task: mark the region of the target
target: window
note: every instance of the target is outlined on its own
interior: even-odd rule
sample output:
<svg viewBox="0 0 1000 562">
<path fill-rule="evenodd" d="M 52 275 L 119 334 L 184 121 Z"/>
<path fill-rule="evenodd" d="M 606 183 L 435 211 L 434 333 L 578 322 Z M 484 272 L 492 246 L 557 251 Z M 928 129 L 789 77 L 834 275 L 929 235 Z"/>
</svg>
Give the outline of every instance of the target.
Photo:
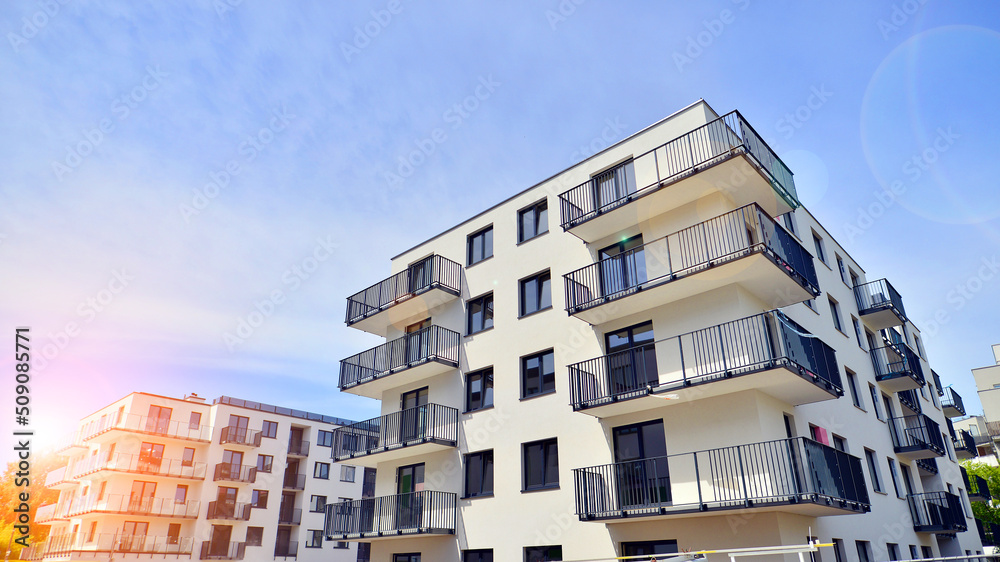
<svg viewBox="0 0 1000 562">
<path fill-rule="evenodd" d="M 312 495 L 310 501 L 310 512 L 324 512 L 326 504 L 327 496 L 317 495 Z"/>
<path fill-rule="evenodd" d="M 845 368 L 845 372 L 848 382 L 848 386 L 854 406 L 863 409 L 863 407 L 857 387 L 857 375 L 853 372 Z"/>
<path fill-rule="evenodd" d="M 899 553 L 899 549 L 898 544 L 886 542 L 886 546 L 888 555 L 890 561 L 896 561 L 900 560 Z"/>
<path fill-rule="evenodd" d="M 867 541 L 861 541 L 856 541 L 856 546 L 859 558 L 859 562 L 871 562 L 870 547 L 870 543 Z"/>
<path fill-rule="evenodd" d="M 332 447 L 333 443 L 334 433 L 330 431 L 322 430 L 318 431 L 317 445 L 325 447 Z"/>
<path fill-rule="evenodd" d="M 678 552 L 677 540 L 659 540 L 655 541 L 622 542 L 621 546 L 621 557 L 634 557 L 658 554 L 673 554 Z M 651 560 L 655 560 L 658 558 L 652 557 Z"/>
<path fill-rule="evenodd" d="M 340 480 L 343 482 L 355 482 L 355 477 L 356 467 L 348 465 L 341 465 L 341 473 Z"/>
<path fill-rule="evenodd" d="M 524 547 L 524 558 L 525 562 L 537 562 L 562 561 L 562 550 L 561 546 L 541 546 L 537 547 Z"/>
<path fill-rule="evenodd" d="M 854 330 L 856 335 L 856 339 L 858 344 L 861 349 L 865 349 L 863 344 L 862 333 L 861 327 L 858 319 L 852 315 L 851 317 Z"/>
<path fill-rule="evenodd" d="M 823 246 L 823 241 L 821 237 L 814 232 L 813 233 L 813 239 L 816 252 L 816 257 L 821 260 L 825 264 L 826 262 L 826 258 Z"/>
<path fill-rule="evenodd" d="M 171 523 L 168 525 L 167 540 L 167 544 L 175 545 L 179 543 L 180 532 L 181 526 L 179 523 Z"/>
<path fill-rule="evenodd" d="M 815 312 L 816 310 L 815 302 L 815 298 L 811 299 L 809 299 L 803 302 L 809 308 Z"/>
<path fill-rule="evenodd" d="M 828 296 L 829 304 L 834 326 L 838 331 L 843 332 L 843 329 L 840 317 L 839 307 L 839 303 L 832 298 Z"/>
<path fill-rule="evenodd" d="M 857 274 L 852 270 L 849 269 L 849 274 L 851 287 L 857 287 L 859 284 L 859 278 Z"/>
<path fill-rule="evenodd" d="M 882 397 L 883 403 L 885 408 L 884 413 L 887 419 L 895 417 L 895 413 L 892 401 L 890 397 L 884 393 L 882 393 Z"/>
<path fill-rule="evenodd" d="M 308 540 L 305 546 L 307 548 L 321 548 L 323 539 L 323 530 L 309 530 L 307 536 Z"/>
<path fill-rule="evenodd" d="M 520 243 L 535 237 L 548 231 L 547 218 L 547 200 L 542 200 L 527 208 L 518 212 L 518 242 Z"/>
<path fill-rule="evenodd" d="M 479 410 L 493 406 L 493 368 L 488 368 L 477 372 L 469 373 L 466 378 L 466 411 L 472 411 Z"/>
<path fill-rule="evenodd" d="M 348 549 L 349 547 L 349 543 L 345 541 L 336 541 L 333 548 L 336 549 Z M 359 556 L 358 560 L 368 560 L 368 558 L 360 558 Z"/>
<path fill-rule="evenodd" d="M 321 479 L 329 479 L 329 475 L 330 463 L 316 462 L 314 468 L 314 477 Z"/>
<path fill-rule="evenodd" d="M 834 552 L 836 562 L 847 562 L 846 551 L 845 553 L 843 539 L 834 538 L 832 539 Z"/>
<path fill-rule="evenodd" d="M 920 558 L 916 545 L 909 545 L 909 550 L 910 558 L 911 560 L 915 560 Z"/>
<path fill-rule="evenodd" d="M 99 501 L 103 500 L 106 487 L 107 481 L 102 481 L 99 489 L 98 496 L 98 501 Z"/>
<path fill-rule="evenodd" d="M 493 293 L 488 294 L 469 300 L 467 304 L 467 336 L 493 327 L 493 316 L 494 312 Z"/>
<path fill-rule="evenodd" d="M 927 359 L 921 342 L 918 336 L 917 337 L 914 333 L 913 337 L 914 343 L 921 358 Z"/>
<path fill-rule="evenodd" d="M 465 488 L 464 497 L 470 497 L 487 496 L 493 494 L 493 451 L 489 450 L 465 455 Z"/>
<path fill-rule="evenodd" d="M 555 391 L 554 352 L 550 350 L 537 354 L 522 358 L 521 368 L 522 372 L 522 399 Z"/>
<path fill-rule="evenodd" d="M 944 443 L 944 447 L 950 460 L 955 460 L 952 450 L 950 445 L 951 441 L 949 437 L 946 433 L 942 432 L 942 438 Z"/>
<path fill-rule="evenodd" d="M 792 234 L 796 234 L 796 229 L 795 225 L 793 212 L 789 212 L 780 216 L 781 222 L 786 229 Z"/>
<path fill-rule="evenodd" d="M 832 437 L 832 443 L 834 448 L 839 451 L 843 452 L 847 452 L 846 440 L 842 437 L 838 435 L 834 434 Z"/>
<path fill-rule="evenodd" d="M 97 521 L 93 521 L 91 524 L 86 541 L 87 542 L 93 542 L 94 538 L 96 534 L 97 525 Z"/>
<path fill-rule="evenodd" d="M 192 412 L 190 416 L 189 425 L 189 430 L 199 430 L 201 421 L 201 413 L 197 412 Z"/>
<path fill-rule="evenodd" d="M 870 478 L 872 482 L 872 487 L 875 492 L 883 492 L 880 473 L 874 451 L 865 448 L 865 455 L 868 466 Z"/>
<path fill-rule="evenodd" d="M 267 473 L 272 473 L 273 455 L 263 455 L 259 454 L 257 458 L 257 468 L 258 472 Z"/>
<path fill-rule="evenodd" d="M 271 438 L 276 438 L 277 434 L 278 426 L 278 422 L 264 420 L 262 424 L 262 429 L 261 431 L 262 437 Z"/>
<path fill-rule="evenodd" d="M 523 444 L 523 483 L 522 490 L 526 491 L 536 489 L 553 488 L 559 486 L 557 443 L 556 438 L 542 441 Z"/>
<path fill-rule="evenodd" d="M 175 503 L 181 504 L 185 503 L 188 491 L 188 485 L 178 485 L 175 491 Z"/>
<path fill-rule="evenodd" d="M 183 452 L 182 461 L 182 466 L 189 467 L 193 466 L 195 452 L 195 448 L 184 448 Z"/>
<path fill-rule="evenodd" d="M 835 254 L 839 272 L 841 279 L 847 285 L 848 281 L 847 273 L 843 259 L 839 255 Z"/>
<path fill-rule="evenodd" d="M 253 508 L 267 508 L 268 490 L 258 490 L 256 489 L 252 491 L 251 506 Z"/>
<path fill-rule="evenodd" d="M 248 527 L 246 534 L 246 546 L 262 546 L 263 531 L 263 527 Z"/>
<path fill-rule="evenodd" d="M 490 226 L 473 234 L 468 237 L 468 246 L 467 265 L 470 266 L 493 256 L 493 228 L 491 224 Z"/>
<path fill-rule="evenodd" d="M 922 558 L 933 558 L 933 551 L 931 547 L 927 546 L 922 546 L 921 548 L 922 554 Z"/>
<path fill-rule="evenodd" d="M 878 394 L 874 386 L 869 383 L 870 394 L 872 399 L 873 409 L 877 419 L 881 420 L 883 419 L 882 414 L 879 408 L 878 401 Z"/>
<path fill-rule="evenodd" d="M 519 282 L 520 316 L 524 316 L 538 311 L 547 309 L 552 307 L 551 298 L 551 285 L 550 272 L 546 271 L 535 276 L 524 279 Z"/>
<path fill-rule="evenodd" d="M 889 470 L 893 485 L 893 488 L 898 498 L 904 498 L 900 487 L 898 482 L 896 470 L 896 465 L 895 461 L 891 457 L 887 457 L 888 464 Z"/>
<path fill-rule="evenodd" d="M 421 562 L 421 557 L 420 553 L 410 553 L 400 554 L 396 553 L 398 554 L 393 554 L 392 562 Z"/>
<path fill-rule="evenodd" d="M 462 562 L 493 562 L 493 553 L 492 549 L 480 549 L 478 550 L 467 550 L 463 551 Z"/>
</svg>

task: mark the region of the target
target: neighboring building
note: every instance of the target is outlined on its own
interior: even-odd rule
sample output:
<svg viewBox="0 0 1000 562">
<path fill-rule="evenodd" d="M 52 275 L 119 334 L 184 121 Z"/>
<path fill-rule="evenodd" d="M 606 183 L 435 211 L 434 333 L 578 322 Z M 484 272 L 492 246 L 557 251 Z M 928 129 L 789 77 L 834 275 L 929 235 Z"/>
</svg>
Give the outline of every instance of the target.
<svg viewBox="0 0 1000 562">
<path fill-rule="evenodd" d="M 971 436 L 976 447 L 976 454 L 970 461 L 989 464 L 996 466 L 1000 466 L 992 441 L 987 420 L 985 416 L 975 415 L 962 419 L 953 421 L 954 429 L 958 432 L 965 431 Z"/>
<path fill-rule="evenodd" d="M 984 416 L 977 416 L 956 423 L 956 427 L 968 430 L 977 445 L 978 451 L 975 461 L 994 465 L 998 465 L 998 449 L 1000 449 L 1000 343 L 992 346 L 995 364 L 990 366 L 974 369 L 972 371 L 984 412 Z M 996 547 L 1000 545 L 1000 525 L 977 521 L 980 534 L 984 545 Z"/>
<path fill-rule="evenodd" d="M 975 380 L 984 413 L 991 435 L 1000 439 L 1000 344 L 995 344 L 992 348 L 995 361 L 994 365 L 973 369 L 972 373 Z"/>
<path fill-rule="evenodd" d="M 901 297 L 886 279 L 872 279 L 797 200 L 791 173 L 737 111 L 720 117 L 702 100 L 393 258 L 390 277 L 348 298 L 346 324 L 386 339 L 385 343 L 341 361 L 341 391 L 382 400 L 382 417 L 337 429 L 334 455 L 340 461 L 377 468 L 376 497 L 328 506 L 327 536 L 335 540 L 370 541 L 372 562 L 450 562 L 582 560 L 704 549 L 803 544 L 809 536 L 836 543 L 836 560 L 849 562 L 982 553 L 941 400 L 945 389 L 926 361 L 919 330 L 907 318 Z"/>
<path fill-rule="evenodd" d="M 324 505 L 361 497 L 363 472 L 352 465 L 332 463 L 333 430 L 351 421 L 222 396 L 211 404 L 194 394 L 181 399 L 135 392 L 82 419 L 72 438 L 59 451 L 67 465 L 46 475 L 46 486 L 60 491 L 58 502 L 38 509 L 35 522 L 52 526 L 47 541 L 22 553 L 22 558 L 52 560 L 121 560 L 184 556 L 204 560 L 268 560 L 294 558 L 304 561 L 356 561 L 357 547 L 348 543 L 323 541 Z"/>
</svg>

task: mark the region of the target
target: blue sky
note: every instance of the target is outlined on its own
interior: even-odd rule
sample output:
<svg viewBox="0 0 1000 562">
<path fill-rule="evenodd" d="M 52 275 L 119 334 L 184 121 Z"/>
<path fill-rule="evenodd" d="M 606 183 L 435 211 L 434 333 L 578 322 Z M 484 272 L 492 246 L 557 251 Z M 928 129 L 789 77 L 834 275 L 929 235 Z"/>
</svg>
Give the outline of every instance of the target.
<svg viewBox="0 0 1000 562">
<path fill-rule="evenodd" d="M 376 402 L 336 392 L 338 360 L 377 344 L 377 338 L 343 326 L 345 297 L 387 276 L 390 257 L 702 97 L 721 113 L 738 108 L 790 165 L 802 200 L 874 278 L 888 277 L 903 295 L 908 313 L 922 327 L 933 367 L 964 396 L 970 411 L 980 410 L 969 369 L 991 363 L 990 344 L 1000 342 L 1000 215 L 997 100 L 1000 95 L 1000 9 L 989 3 L 926 1 L 767 4 L 754 0 L 616 3 L 575 0 L 493 4 L 394 1 L 315 3 L 224 0 L 152 3 L 43 0 L 4 2 L 0 8 L 0 96 L 4 134 L 0 139 L 0 312 L 7 335 L 15 325 L 30 325 L 38 352 L 33 388 L 35 427 L 47 436 L 61 435 L 70 422 L 134 389 L 165 394 L 230 395 L 356 419 L 377 415 Z M 261 326 L 240 332 L 240 322 L 258 308 L 268 313 Z"/>
</svg>

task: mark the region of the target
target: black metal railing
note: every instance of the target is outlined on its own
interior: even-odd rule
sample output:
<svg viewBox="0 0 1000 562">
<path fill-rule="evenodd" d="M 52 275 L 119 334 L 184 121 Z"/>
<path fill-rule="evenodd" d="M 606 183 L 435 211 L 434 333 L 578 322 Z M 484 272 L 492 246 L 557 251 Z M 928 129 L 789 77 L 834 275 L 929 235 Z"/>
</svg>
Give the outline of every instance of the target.
<svg viewBox="0 0 1000 562">
<path fill-rule="evenodd" d="M 564 275 L 567 312 L 573 314 L 630 295 L 653 286 L 673 281 L 757 253 L 765 255 L 811 294 L 819 295 L 819 287 L 812 255 L 791 235 L 779 225 L 756 204 L 751 204 L 602 260 Z"/>
<path fill-rule="evenodd" d="M 907 497 L 914 527 L 917 532 L 957 532 L 967 530 L 966 517 L 959 497 L 951 493 L 940 491 L 909 495 Z"/>
<path fill-rule="evenodd" d="M 988 502 L 993 498 L 989 488 L 988 483 L 983 477 L 974 474 L 969 475 L 965 467 L 960 467 L 963 478 L 970 501 L 979 501 Z"/>
<path fill-rule="evenodd" d="M 73 478 L 79 478 L 103 470 L 138 474 L 190 479 L 203 479 L 206 475 L 206 464 L 202 462 L 195 462 L 177 458 L 168 458 L 154 457 L 150 455 L 119 453 L 115 453 L 109 457 L 105 455 L 92 456 L 73 465 Z"/>
<path fill-rule="evenodd" d="M 976 519 L 976 524 L 983 546 L 1000 546 L 1000 525 L 990 522 L 986 522 Z"/>
<path fill-rule="evenodd" d="M 245 555 L 246 542 L 203 541 L 200 550 L 200 560 L 243 560 Z"/>
<path fill-rule="evenodd" d="M 457 446 L 458 434 L 458 409 L 437 404 L 426 404 L 339 428 L 334 431 L 334 443 L 332 458 L 339 462 L 353 458 L 382 452 L 423 443 L 435 443 L 450 446 Z"/>
<path fill-rule="evenodd" d="M 901 391 L 897 392 L 897 395 L 901 404 L 915 413 L 922 413 L 922 406 L 920 400 L 920 395 L 916 389 L 911 389 L 909 390 Z"/>
<path fill-rule="evenodd" d="M 931 372 L 936 390 L 939 397 L 944 397 L 944 390 L 942 386 L 941 380 L 938 374 L 932 369 Z"/>
<path fill-rule="evenodd" d="M 410 534 L 454 534 L 456 526 L 457 496 L 454 492 L 424 491 L 356 500 L 327 505 L 326 509 L 325 534 L 329 539 L 341 539 Z"/>
<path fill-rule="evenodd" d="M 932 457 L 930 458 L 917 459 L 915 462 L 918 468 L 930 474 L 938 474 L 939 470 L 937 466 L 936 458 Z"/>
<path fill-rule="evenodd" d="M 941 401 L 941 405 L 942 409 L 947 408 L 951 408 L 959 412 L 959 416 L 965 416 L 966 412 L 962 397 L 950 386 L 945 389 L 945 394 Z"/>
<path fill-rule="evenodd" d="M 298 541 L 288 541 L 286 542 L 277 542 L 275 546 L 274 555 L 276 557 L 296 557 L 297 555 Z"/>
<path fill-rule="evenodd" d="M 254 483 L 256 480 L 257 469 L 253 466 L 228 463 L 223 462 L 215 465 L 213 481 L 228 481 L 248 483 Z"/>
<path fill-rule="evenodd" d="M 977 448 L 974 437 L 967 430 L 961 429 L 963 430 L 956 430 L 956 434 L 953 443 L 957 454 L 965 453 L 965 456 L 973 457 L 977 455 Z"/>
<path fill-rule="evenodd" d="M 288 472 L 286 471 L 283 477 L 283 488 L 293 490 L 304 490 L 306 476 L 305 474 Z"/>
<path fill-rule="evenodd" d="M 207 519 L 240 520 L 246 521 L 250 519 L 252 505 L 247 503 L 242 503 L 229 500 L 219 500 L 210 502 L 209 501 Z"/>
<path fill-rule="evenodd" d="M 568 230 L 658 188 L 687 177 L 701 169 L 742 153 L 746 156 L 769 182 L 778 195 L 794 208 L 799 206 L 792 173 L 736 110 L 634 158 L 625 165 L 606 171 L 559 195 L 563 230 Z M 655 182 L 638 187 L 635 182 L 635 169 L 645 169 L 655 174 Z"/>
<path fill-rule="evenodd" d="M 886 279 L 880 279 L 855 286 L 854 291 L 858 308 L 859 314 L 864 315 L 885 310 L 891 310 L 905 323 L 906 315 L 900 295 Z"/>
<path fill-rule="evenodd" d="M 668 390 L 716 381 L 776 368 L 788 368 L 836 396 L 843 394 L 836 354 L 832 348 L 777 310 L 764 313 L 699 330 L 569 365 L 571 403 L 575 411 Z"/>
<path fill-rule="evenodd" d="M 461 334 L 438 326 L 430 326 L 370 349 L 341 361 L 339 385 L 341 390 L 365 383 L 429 361 L 436 361 L 452 366 L 458 366 Z"/>
<path fill-rule="evenodd" d="M 436 288 L 458 295 L 461 289 L 461 265 L 439 255 L 434 255 L 421 262 L 366 289 L 348 297 L 346 324 L 350 325 L 380 312 L 405 299 Z"/>
<path fill-rule="evenodd" d="M 299 456 L 308 456 L 310 449 L 310 442 L 303 440 L 297 440 L 295 441 L 289 441 L 287 453 L 288 455 Z"/>
<path fill-rule="evenodd" d="M 945 454 L 946 450 L 942 434 L 939 425 L 927 416 L 922 414 L 908 416 L 896 417 L 888 420 L 892 440 L 896 453 L 923 450 L 929 450 L 941 455 Z"/>
<path fill-rule="evenodd" d="M 825 504 L 851 511 L 866 512 L 871 508 L 859 458 L 809 439 L 800 437 L 605 465 L 574 470 L 576 509 L 581 520 L 606 519 L 630 516 L 699 512 L 716 509 L 736 509 L 807 502 Z"/>
<path fill-rule="evenodd" d="M 262 435 L 260 431 L 256 431 L 241 427 L 235 426 L 228 426 L 221 429 L 219 444 L 230 444 L 241 445 L 251 447 L 260 447 Z"/>
<path fill-rule="evenodd" d="M 278 523 L 284 525 L 299 525 L 301 521 L 302 509 L 300 508 L 293 508 L 282 506 L 279 510 Z"/>
<path fill-rule="evenodd" d="M 901 377 L 910 377 L 922 387 L 925 383 L 924 375 L 918 356 L 904 343 L 896 343 L 892 344 L 885 342 L 884 346 L 870 350 L 870 354 L 877 381 L 886 381 Z"/>
</svg>

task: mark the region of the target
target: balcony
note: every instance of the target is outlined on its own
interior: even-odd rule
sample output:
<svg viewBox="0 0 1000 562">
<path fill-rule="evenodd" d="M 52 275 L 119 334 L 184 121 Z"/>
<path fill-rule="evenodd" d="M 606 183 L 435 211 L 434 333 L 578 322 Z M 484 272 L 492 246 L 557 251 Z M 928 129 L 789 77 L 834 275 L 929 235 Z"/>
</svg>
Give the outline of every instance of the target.
<svg viewBox="0 0 1000 562">
<path fill-rule="evenodd" d="M 219 444 L 244 447 L 249 448 L 255 448 L 259 447 L 261 443 L 262 435 L 260 431 L 249 430 L 248 428 L 233 426 L 223 427 L 220 433 Z"/>
<path fill-rule="evenodd" d="M 310 447 L 310 441 L 299 440 L 297 441 L 290 441 L 288 445 L 287 454 L 289 456 L 302 457 L 306 457 L 309 455 Z"/>
<path fill-rule="evenodd" d="M 283 477 L 283 484 L 282 486 L 284 490 L 294 490 L 299 491 L 304 490 L 306 477 L 305 474 L 286 472 Z"/>
<path fill-rule="evenodd" d="M 930 458 L 916 459 L 915 463 L 921 476 L 937 475 L 939 472 L 935 456 Z"/>
<path fill-rule="evenodd" d="M 994 523 L 986 522 L 976 519 L 976 523 L 980 538 L 983 546 L 1000 546 L 1000 525 Z"/>
<path fill-rule="evenodd" d="M 775 511 L 817 516 L 868 512 L 870 505 L 860 459 L 807 438 L 788 439 L 583 468 L 574 470 L 576 511 L 581 521 L 627 522 L 643 520 L 648 517 L 665 518 L 684 518 L 696 515 L 722 514 L 730 510 Z"/>
<path fill-rule="evenodd" d="M 906 323 L 907 319 L 900 295 L 886 279 L 882 279 L 855 286 L 854 291 L 859 312 L 865 322 L 875 330 L 880 330 Z"/>
<path fill-rule="evenodd" d="M 666 392 L 682 400 L 692 400 L 755 389 L 794 405 L 799 405 L 838 398 L 843 393 L 835 351 L 778 311 L 764 313 L 595 358 L 569 366 L 571 401 L 574 410 L 601 418 L 667 406 L 673 402 L 663 399 Z"/>
<path fill-rule="evenodd" d="M 67 475 L 67 467 L 64 466 L 51 471 L 46 474 L 44 486 L 45 488 L 61 490 L 74 487 L 77 483 L 72 478 Z"/>
<path fill-rule="evenodd" d="M 949 386 L 945 390 L 945 394 L 941 401 L 941 407 L 946 416 L 950 418 L 962 417 L 966 416 L 966 412 L 962 398 L 953 388 Z"/>
<path fill-rule="evenodd" d="M 207 464 L 200 462 L 186 461 L 182 459 L 166 459 L 143 455 L 116 453 L 110 459 L 103 456 L 97 457 L 92 457 L 85 462 L 76 464 L 73 478 L 80 478 L 103 471 L 166 477 L 172 478 L 201 480 L 205 478 L 207 471 Z"/>
<path fill-rule="evenodd" d="M 62 456 L 70 456 L 78 453 L 87 451 L 88 447 L 82 443 L 79 432 L 70 432 L 63 437 L 59 442 L 60 444 L 56 450 L 56 454 Z"/>
<path fill-rule="evenodd" d="M 104 495 L 92 494 L 74 498 L 66 510 L 65 515 L 72 517 L 93 513 L 98 514 L 111 514 L 138 515 L 150 517 L 179 518 L 197 519 L 200 508 L 200 502 L 196 501 L 178 502 L 172 497 L 145 497 L 116 494 Z"/>
<path fill-rule="evenodd" d="M 374 467 L 378 463 L 427 454 L 456 447 L 458 438 L 458 409 L 436 404 L 428 404 L 392 413 L 339 428 L 334 431 L 334 445 L 332 457 L 336 462 L 347 462 L 357 466 Z"/>
<path fill-rule="evenodd" d="M 289 541 L 284 543 L 279 542 L 275 544 L 274 556 L 275 558 L 280 557 L 297 557 L 298 541 Z"/>
<path fill-rule="evenodd" d="M 559 195 L 563 229 L 590 243 L 712 193 L 722 193 L 738 205 L 759 202 L 771 216 L 778 216 L 799 206 L 791 173 L 788 169 L 736 110 L 636 157 L 629 162 L 598 174 L 586 182 Z"/>
<path fill-rule="evenodd" d="M 278 522 L 279 525 L 299 525 L 301 521 L 302 509 L 298 508 L 287 508 L 283 506 L 279 509 Z"/>
<path fill-rule="evenodd" d="M 942 434 L 938 424 L 924 414 L 915 415 L 892 418 L 888 420 L 889 427 L 895 452 L 901 456 L 910 460 L 943 456 L 946 451 Z"/>
<path fill-rule="evenodd" d="M 257 468 L 253 466 L 232 464 L 223 462 L 215 465 L 213 481 L 225 481 L 247 483 L 256 483 Z"/>
<path fill-rule="evenodd" d="M 820 293 L 812 257 L 794 237 L 777 224 L 755 203 L 708 220 L 564 275 L 567 313 L 592 324 L 597 325 L 733 284 L 738 284 L 764 302 L 778 308 L 814 298 Z"/>
<path fill-rule="evenodd" d="M 930 533 L 955 533 L 967 530 L 966 518 L 960 499 L 957 495 L 943 491 L 909 495 L 907 497 L 915 531 Z"/>
<path fill-rule="evenodd" d="M 245 555 L 246 543 L 242 542 L 202 541 L 199 560 L 243 560 Z"/>
<path fill-rule="evenodd" d="M 252 505 L 247 503 L 243 503 L 227 500 L 213 501 L 208 503 L 208 508 L 207 519 L 214 520 L 226 520 L 249 521 L 251 513 Z"/>
<path fill-rule="evenodd" d="M 924 375 L 917 355 L 904 343 L 891 343 L 885 342 L 885 346 L 869 350 L 877 381 L 887 390 L 894 392 L 922 388 L 925 383 Z"/>
<path fill-rule="evenodd" d="M 960 459 L 969 459 L 977 456 L 977 448 L 975 440 L 969 432 L 965 430 L 957 430 L 953 443 L 956 455 Z"/>
<path fill-rule="evenodd" d="M 968 496 L 970 501 L 974 501 L 989 502 L 992 498 L 987 481 L 979 475 L 969 475 L 965 467 L 960 467 Z"/>
<path fill-rule="evenodd" d="M 119 431 L 179 440 L 206 443 L 211 443 L 212 427 L 202 424 L 192 424 L 188 421 L 172 421 L 163 417 L 155 417 L 133 414 L 126 414 L 119 416 L 110 416 L 102 422 L 91 422 L 81 433 L 81 440 L 87 444 L 102 443 L 113 439 L 112 432 Z"/>
<path fill-rule="evenodd" d="M 98 556 L 102 559 L 106 557 L 110 559 L 113 553 L 163 555 L 191 555 L 194 541 L 191 537 L 170 536 L 126 535 L 119 533 L 103 533 L 88 537 L 82 533 L 68 533 L 47 537 L 42 544 L 35 545 L 30 554 L 26 549 L 22 554 L 22 558 L 28 560 L 39 560 L 43 558 L 65 557 L 86 559 Z"/>
<path fill-rule="evenodd" d="M 461 293 L 461 281 L 462 265 L 438 255 L 434 255 L 410 266 L 405 270 L 349 297 L 347 301 L 346 325 L 384 337 L 390 324 L 401 328 L 415 320 L 431 316 L 431 311 L 458 298 Z"/>
<path fill-rule="evenodd" d="M 912 388 L 911 390 L 901 391 L 897 393 L 900 403 L 914 414 L 922 413 L 922 407 L 919 392 Z"/>
<path fill-rule="evenodd" d="M 455 493 L 425 490 L 417 492 L 356 500 L 328 505 L 326 509 L 325 534 L 328 540 L 368 540 L 381 538 L 447 535 L 454 535 L 456 527 L 457 497 Z"/>
<path fill-rule="evenodd" d="M 411 383 L 445 373 L 458 367 L 461 336 L 456 332 L 437 326 L 430 326 L 350 357 L 341 361 L 339 386 L 342 391 L 378 399 L 386 389 Z"/>
<path fill-rule="evenodd" d="M 47 523 L 59 520 L 64 518 L 62 513 L 61 504 L 47 504 L 37 508 L 35 513 L 34 522 L 41 524 Z"/>
</svg>

